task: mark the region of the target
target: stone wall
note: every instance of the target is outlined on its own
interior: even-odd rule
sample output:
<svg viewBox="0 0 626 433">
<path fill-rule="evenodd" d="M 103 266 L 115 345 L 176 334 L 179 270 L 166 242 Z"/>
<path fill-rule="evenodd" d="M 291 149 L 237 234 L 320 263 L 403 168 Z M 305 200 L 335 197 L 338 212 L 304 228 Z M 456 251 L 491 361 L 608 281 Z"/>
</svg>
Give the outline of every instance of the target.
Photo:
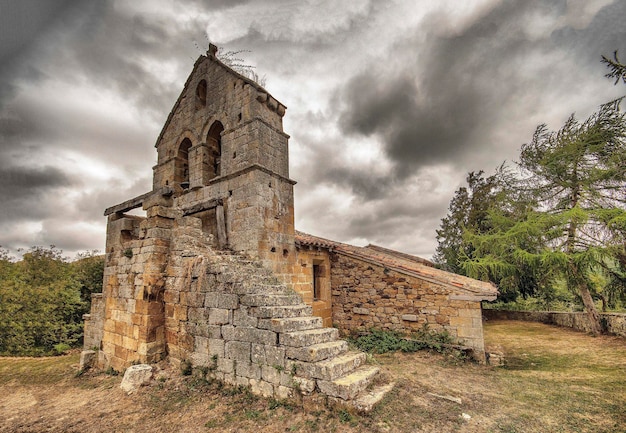
<svg viewBox="0 0 626 433">
<path fill-rule="evenodd" d="M 546 312 L 498 310 L 486 309 L 482 311 L 486 320 L 515 320 L 537 322 L 558 326 L 567 327 L 584 332 L 592 332 L 590 322 L 587 314 L 583 312 Z M 609 333 L 626 337 L 626 314 L 614 313 L 600 313 L 601 320 L 605 325 L 605 329 Z"/>
<path fill-rule="evenodd" d="M 91 307 L 90 314 L 83 314 L 84 326 L 84 332 L 83 347 L 87 350 L 99 350 L 102 341 L 104 317 L 104 299 L 102 293 L 93 293 L 91 296 Z"/>
<path fill-rule="evenodd" d="M 175 365 L 188 364 L 197 370 L 229 384 L 247 386 L 255 393 L 280 399 L 300 394 L 309 395 L 318 391 L 341 402 L 351 401 L 367 391 L 368 386 L 378 371 L 378 367 L 365 365 L 365 353 L 350 351 L 346 342 L 338 339 L 338 329 L 324 327 L 322 318 L 312 316 L 312 307 L 304 303 L 300 295 L 277 279 L 272 271 L 264 267 L 261 261 L 228 252 L 210 249 L 210 239 L 203 235 L 201 219 L 165 208 L 151 209 L 147 220 L 136 219 L 140 226 L 149 225 L 150 218 L 161 213 L 171 213 L 169 253 L 162 274 L 164 290 L 147 306 L 155 309 L 149 315 L 141 314 L 140 306 L 146 287 L 130 277 L 123 282 L 119 271 L 131 275 L 133 269 L 142 269 L 141 260 L 149 264 L 151 256 L 141 255 L 144 247 L 142 239 L 127 241 L 137 249 L 137 254 L 108 264 L 106 293 L 114 296 L 105 310 L 105 333 L 98 367 L 124 370 L 134 361 L 155 362 L 144 355 L 140 348 L 149 337 L 145 331 L 153 333 L 159 346 L 164 348 L 170 362 Z M 138 332 L 134 343 L 126 339 L 127 332 Z M 128 292 L 128 296 L 120 296 L 120 292 Z M 130 296 L 140 296 L 132 302 Z M 119 223 L 125 227 L 132 224 Z"/>
<path fill-rule="evenodd" d="M 167 208 L 155 205 L 148 208 L 146 218 L 116 215 L 110 215 L 107 230 L 106 256 L 103 287 L 104 305 L 101 348 L 101 357 L 106 355 L 106 359 L 100 359 L 99 363 L 108 365 L 119 371 L 134 362 L 155 362 L 165 357 L 163 306 L 164 273 L 169 252 L 171 231 L 174 221 Z M 154 203 L 154 199 L 149 199 L 145 204 Z M 96 311 L 97 305 L 92 308 L 92 314 Z"/>
<path fill-rule="evenodd" d="M 336 326 L 343 330 L 352 331 L 366 331 L 372 328 L 394 330 L 405 332 L 415 331 L 426 325 L 433 331 L 447 331 L 455 341 L 473 348 L 479 360 L 484 357 L 484 347 L 481 306 L 479 301 L 462 300 L 446 287 L 384 268 L 384 267 L 340 254 L 334 253 L 330 255 L 331 263 L 331 274 L 333 321 Z"/>
<path fill-rule="evenodd" d="M 313 310 L 313 315 L 322 318 L 324 326 L 329 327 L 333 326 L 332 313 L 332 303 L 330 273 L 330 260 L 327 252 L 323 250 L 306 250 L 302 249 L 297 252 L 297 262 L 293 269 L 293 273 L 292 288 L 302 296 L 305 303 L 312 306 Z"/>
</svg>

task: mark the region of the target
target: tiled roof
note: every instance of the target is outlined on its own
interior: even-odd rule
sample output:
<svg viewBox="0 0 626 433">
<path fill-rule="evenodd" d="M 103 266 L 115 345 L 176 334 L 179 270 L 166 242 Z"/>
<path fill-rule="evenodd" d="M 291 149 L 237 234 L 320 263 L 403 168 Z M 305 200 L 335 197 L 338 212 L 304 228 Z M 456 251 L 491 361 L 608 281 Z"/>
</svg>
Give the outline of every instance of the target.
<svg viewBox="0 0 626 433">
<path fill-rule="evenodd" d="M 491 283 L 477 280 L 434 268 L 432 262 L 418 257 L 372 245 L 365 247 L 360 247 L 333 241 L 296 231 L 296 245 L 301 247 L 305 246 L 324 249 L 385 267 L 397 272 L 446 286 L 452 289 L 461 296 L 461 300 L 464 295 L 474 300 L 495 300 L 498 292 L 496 286 Z"/>
</svg>

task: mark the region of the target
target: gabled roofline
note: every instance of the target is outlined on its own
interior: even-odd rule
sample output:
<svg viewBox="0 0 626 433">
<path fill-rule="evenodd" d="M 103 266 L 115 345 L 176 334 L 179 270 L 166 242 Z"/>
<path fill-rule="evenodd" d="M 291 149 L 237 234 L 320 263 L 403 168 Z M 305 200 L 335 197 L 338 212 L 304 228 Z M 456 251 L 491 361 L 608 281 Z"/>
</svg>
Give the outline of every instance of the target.
<svg viewBox="0 0 626 433">
<path fill-rule="evenodd" d="M 498 294 L 497 287 L 491 283 L 477 280 L 438 269 L 423 263 L 421 258 L 381 247 L 359 247 L 322 238 L 296 231 L 296 245 L 313 247 L 353 258 L 391 270 L 409 276 L 421 279 L 453 290 L 456 294 L 451 295 L 451 298 L 461 300 L 484 301 L 491 301 L 496 299 Z"/>
<path fill-rule="evenodd" d="M 424 258 L 412 255 L 398 251 L 375 245 L 369 243 L 365 248 L 371 249 L 380 252 L 398 257 L 406 260 L 413 261 L 420 264 L 430 267 L 435 267 L 434 263 Z"/>
<path fill-rule="evenodd" d="M 253 87 L 259 92 L 267 94 L 267 99 L 274 99 L 278 105 L 283 107 L 283 110 L 287 108 L 284 104 L 280 102 L 275 98 L 263 87 L 251 79 L 237 72 L 218 59 L 216 55 L 217 51 L 217 46 L 210 44 L 209 49 L 206 53 L 206 55 L 201 55 L 195 60 L 194 66 L 185 83 L 162 128 L 155 143 L 154 147 L 157 147 L 170 123 L 181 102 L 183 94 L 184 94 L 193 78 L 197 69 L 204 61 L 209 60 L 214 62 L 219 66 L 225 69 L 229 73 L 237 78 L 242 80 Z"/>
</svg>

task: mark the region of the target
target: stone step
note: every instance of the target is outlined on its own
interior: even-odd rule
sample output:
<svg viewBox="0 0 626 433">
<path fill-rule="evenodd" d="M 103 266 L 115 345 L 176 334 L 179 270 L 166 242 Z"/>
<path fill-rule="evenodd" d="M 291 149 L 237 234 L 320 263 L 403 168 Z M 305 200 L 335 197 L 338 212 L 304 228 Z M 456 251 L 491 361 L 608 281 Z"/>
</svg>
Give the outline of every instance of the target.
<svg viewBox="0 0 626 433">
<path fill-rule="evenodd" d="M 353 400 L 352 405 L 360 412 L 366 413 L 371 411 L 375 405 L 381 401 L 393 388 L 396 384 L 393 382 L 385 385 L 381 385 L 370 390 L 365 390 L 360 394 Z"/>
<path fill-rule="evenodd" d="M 282 345 L 292 347 L 302 347 L 316 344 L 325 343 L 337 340 L 338 336 L 338 330 L 334 328 L 321 328 L 311 330 L 282 333 L 279 334 L 279 343 Z"/>
<path fill-rule="evenodd" d="M 301 317 L 312 316 L 312 307 L 304 304 L 300 305 L 290 306 L 263 306 L 253 307 L 249 310 L 249 314 L 258 318 L 264 319 L 267 318 L 278 318 Z"/>
<path fill-rule="evenodd" d="M 357 395 L 365 390 L 373 378 L 380 372 L 378 367 L 366 365 L 358 368 L 356 371 L 331 381 L 321 380 L 316 381 L 321 392 L 331 397 L 336 397 L 346 401 L 355 399 Z"/>
<path fill-rule="evenodd" d="M 349 374 L 365 363 L 366 359 L 365 353 L 361 352 L 351 351 L 332 358 L 313 363 L 294 361 L 289 364 L 295 365 L 296 374 L 301 377 L 319 379 L 328 381 L 332 381 L 338 378 Z"/>
<path fill-rule="evenodd" d="M 258 327 L 262 329 L 268 329 L 277 332 L 284 333 L 322 328 L 323 324 L 323 320 L 320 317 L 310 316 L 308 317 L 283 318 L 259 319 Z"/>
<path fill-rule="evenodd" d="M 324 343 L 316 344 L 304 347 L 286 347 L 286 355 L 289 359 L 302 361 L 305 362 L 317 362 L 342 354 L 348 350 L 348 342 L 341 340 Z"/>
<path fill-rule="evenodd" d="M 256 294 L 279 295 L 292 294 L 289 288 L 281 284 L 271 284 L 249 281 L 250 280 L 242 282 L 222 283 L 220 287 L 224 293 L 243 295 L 250 294 Z"/>
<path fill-rule="evenodd" d="M 241 296 L 241 304 L 247 306 L 255 307 L 264 306 L 293 306 L 302 304 L 302 300 L 300 296 L 294 293 L 287 295 L 263 294 L 250 294 Z"/>
</svg>

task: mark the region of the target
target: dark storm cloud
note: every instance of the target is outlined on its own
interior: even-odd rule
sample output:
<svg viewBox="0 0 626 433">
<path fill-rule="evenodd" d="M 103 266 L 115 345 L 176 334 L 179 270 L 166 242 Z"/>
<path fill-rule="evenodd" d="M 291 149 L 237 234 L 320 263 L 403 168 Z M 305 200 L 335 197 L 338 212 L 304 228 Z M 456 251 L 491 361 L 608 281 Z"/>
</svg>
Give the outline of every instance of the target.
<svg viewBox="0 0 626 433">
<path fill-rule="evenodd" d="M 626 14 L 626 2 L 620 1 L 615 2 L 601 9 L 586 28 L 582 29 L 567 27 L 555 31 L 552 36 L 555 45 L 562 47 L 576 53 L 580 60 L 579 62 L 582 67 L 589 67 L 601 73 L 606 72 L 605 67 L 599 63 L 601 54 L 610 57 L 615 49 L 626 55 L 626 25 L 624 21 Z"/>
<path fill-rule="evenodd" d="M 222 9 L 234 7 L 240 5 L 251 3 L 254 0 L 188 0 L 188 3 L 195 5 L 200 6 L 206 9 Z"/>
<path fill-rule="evenodd" d="M 4 224 L 14 220 L 33 220 L 54 214 L 56 210 L 43 206 L 42 196 L 53 193 L 57 188 L 70 186 L 72 183 L 62 171 L 53 167 L 46 166 L 39 168 L 14 166 L 7 169 L 0 167 L 0 195 L 3 199 L 0 208 L 0 221 Z"/>
<path fill-rule="evenodd" d="M 515 80 L 515 71 L 510 65 L 513 56 L 518 56 L 531 47 L 528 39 L 517 29 L 519 21 L 523 21 L 525 9 L 531 7 L 525 2 L 504 2 L 469 27 L 454 35 L 437 35 L 436 29 L 446 26 L 444 15 L 434 15 L 426 19 L 427 27 L 419 30 L 429 32 L 426 48 L 420 53 L 412 53 L 408 47 L 417 44 L 411 40 L 403 41 L 394 48 L 389 57 L 405 58 L 404 68 L 400 70 L 373 68 L 351 79 L 340 96 L 346 105 L 339 119 L 340 125 L 345 132 L 366 135 L 376 134 L 382 138 L 387 156 L 396 163 L 399 177 L 405 177 L 419 167 L 456 158 L 472 150 L 468 145 L 480 146 L 480 142 L 470 142 L 473 135 L 485 127 L 498 108 L 496 101 L 504 105 L 521 84 Z M 506 89 L 496 83 L 507 81 Z"/>
<path fill-rule="evenodd" d="M 4 0 L 0 5 L 0 105 L 14 94 L 15 88 L 13 78 L 19 75 L 22 79 L 33 80 L 41 77 L 40 72 L 27 63 L 36 45 L 41 44 L 48 36 L 53 29 L 59 25 L 67 17 L 72 15 L 79 9 L 85 6 L 88 2 L 76 0 Z"/>
<path fill-rule="evenodd" d="M 35 147 L 23 145 L 24 125 L 13 119 L 0 119 L 0 197 L 2 201 L 0 205 L 0 225 L 4 225 L 17 220 L 36 220 L 53 214 L 54 210 L 44 206 L 44 196 L 67 187 L 76 186 L 76 182 L 61 170 L 46 164 L 40 165 L 28 165 L 32 158 L 39 150 Z"/>
<path fill-rule="evenodd" d="M 339 118 L 340 129 L 348 134 L 377 137 L 382 141 L 386 155 L 395 166 L 391 175 L 403 180 L 423 167 L 439 163 L 458 163 L 461 167 L 494 144 L 488 144 L 491 133 L 504 126 L 498 120 L 505 111 L 526 109 L 531 113 L 543 94 L 550 94 L 553 81 L 571 82 L 570 89 L 578 85 L 579 76 L 566 69 L 569 64 L 558 65 L 559 52 L 577 60 L 581 50 L 586 53 L 583 61 L 599 64 L 599 56 L 610 44 L 623 45 L 625 40 L 623 18 L 626 4 L 617 2 L 601 11 L 588 28 L 581 30 L 564 29 L 551 36 L 550 31 L 542 33 L 534 28 L 542 20 L 557 20 L 565 11 L 566 2 L 543 1 L 521 2 L 505 1 L 496 5 L 491 11 L 463 29 L 452 29 L 445 15 L 435 14 L 425 18 L 425 26 L 418 29 L 420 33 L 398 42 L 389 51 L 388 58 L 373 64 L 365 71 L 351 78 L 345 87 L 338 92 L 338 99 L 343 105 Z M 422 33 L 426 33 L 426 40 L 418 50 Z M 361 181 L 345 176 L 347 182 Z M 584 41 L 586 45 L 579 47 L 576 40 Z"/>
</svg>

